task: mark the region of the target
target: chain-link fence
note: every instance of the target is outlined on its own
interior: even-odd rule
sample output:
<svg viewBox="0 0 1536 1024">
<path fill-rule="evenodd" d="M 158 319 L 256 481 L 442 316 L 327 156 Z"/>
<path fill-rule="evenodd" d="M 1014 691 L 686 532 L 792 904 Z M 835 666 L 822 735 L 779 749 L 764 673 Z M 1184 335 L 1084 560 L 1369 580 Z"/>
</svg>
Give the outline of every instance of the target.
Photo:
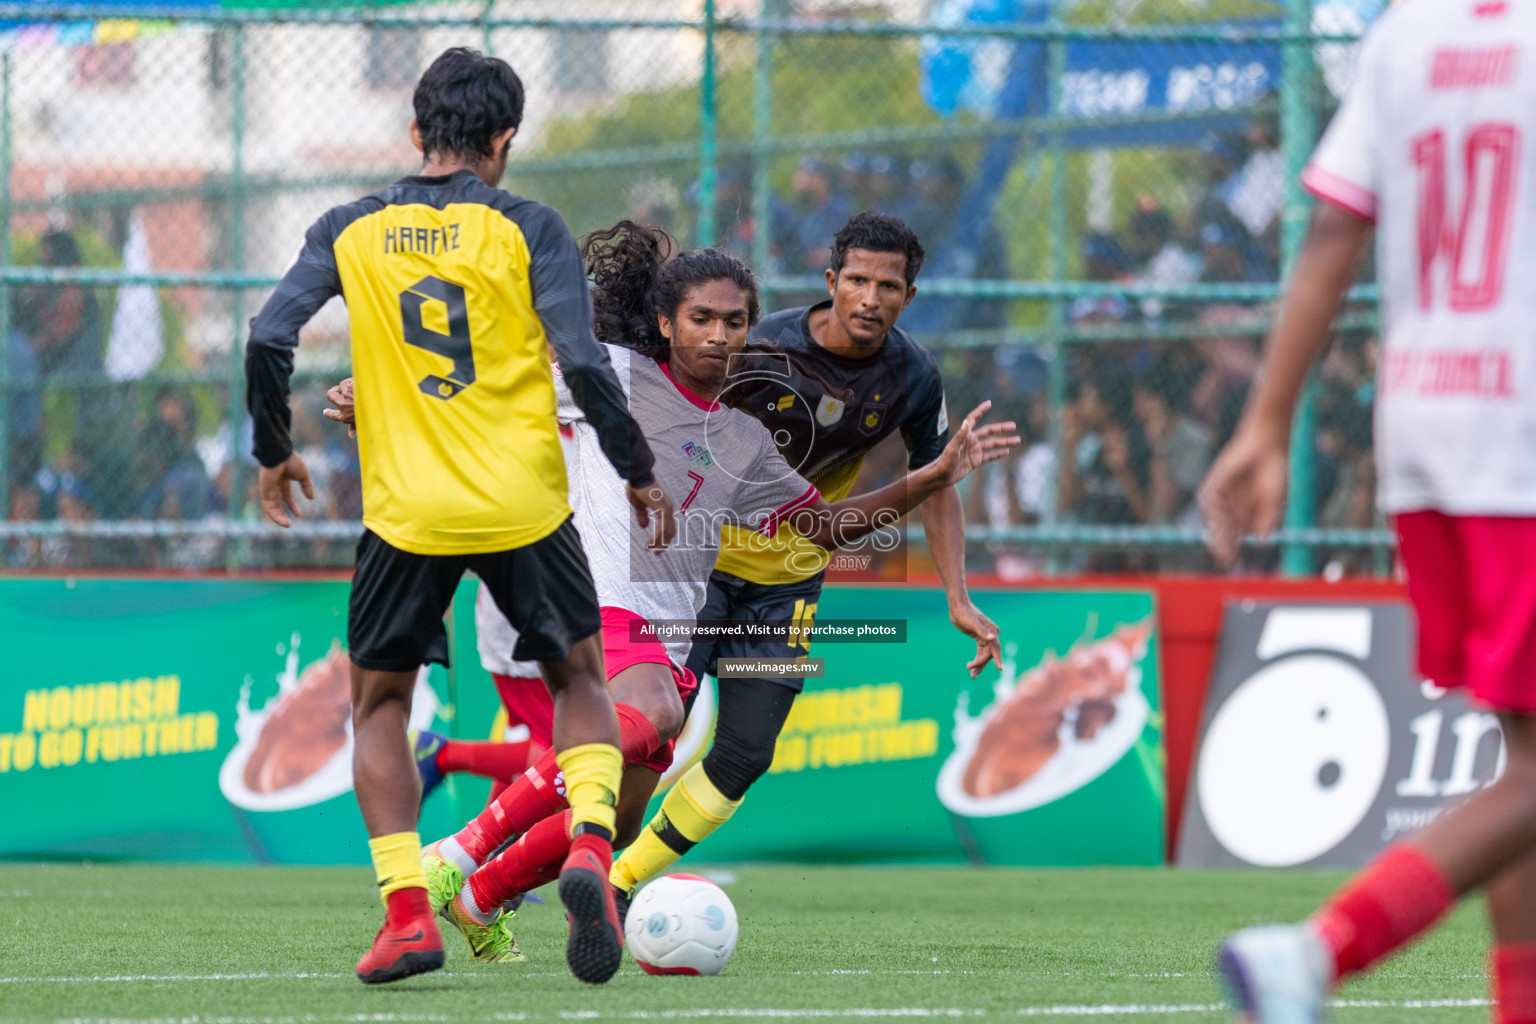
<svg viewBox="0 0 1536 1024">
<path fill-rule="evenodd" d="M 294 440 L 315 474 L 319 496 L 305 521 L 286 534 L 259 521 L 241 368 L 246 325 L 320 212 L 416 170 L 406 128 L 415 78 L 442 48 L 468 44 L 510 60 L 527 85 L 527 113 L 504 185 L 557 207 L 579 234 L 630 217 L 740 250 L 762 276 L 769 310 L 818 300 L 831 235 L 850 213 L 871 208 L 903 217 L 930 252 L 904 326 L 938 354 L 953 411 L 990 397 L 1027 435 L 1018 457 L 966 483 L 972 569 L 1001 572 L 1204 569 L 1192 492 L 1244 403 L 1287 257 L 1298 247 L 1308 211 L 1295 174 L 1349 81 L 1360 24 L 1299 0 L 987 0 L 628 0 L 522 1 L 344 10 L 177 10 L 0 5 L 0 481 L 7 485 L 0 565 L 53 568 L 347 566 L 361 508 L 356 448 L 320 414 L 325 386 L 348 372 L 347 319 L 340 301 L 323 310 L 302 337 L 295 388 Z M 1254 548 L 1254 568 L 1385 572 L 1390 543 L 1372 503 L 1370 404 L 1377 350 L 1374 296 L 1364 287 L 1345 316 L 1299 421 L 1291 515 L 1275 546 Z M 866 460 L 870 483 L 901 470 L 900 443 Z"/>
</svg>

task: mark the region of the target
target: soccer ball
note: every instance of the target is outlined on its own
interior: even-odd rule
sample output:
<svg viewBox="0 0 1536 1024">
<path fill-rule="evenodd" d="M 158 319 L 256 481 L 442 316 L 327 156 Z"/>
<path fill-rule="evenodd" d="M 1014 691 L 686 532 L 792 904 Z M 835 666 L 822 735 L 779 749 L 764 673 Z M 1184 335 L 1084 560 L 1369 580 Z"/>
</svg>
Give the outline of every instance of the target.
<svg viewBox="0 0 1536 1024">
<path fill-rule="evenodd" d="M 738 922 L 734 906 L 721 888 L 705 878 L 690 874 L 671 874 L 655 880 L 642 889 L 629 908 L 624 933 L 635 960 L 649 974 L 718 975 L 731 958 L 738 938 Z"/>
</svg>

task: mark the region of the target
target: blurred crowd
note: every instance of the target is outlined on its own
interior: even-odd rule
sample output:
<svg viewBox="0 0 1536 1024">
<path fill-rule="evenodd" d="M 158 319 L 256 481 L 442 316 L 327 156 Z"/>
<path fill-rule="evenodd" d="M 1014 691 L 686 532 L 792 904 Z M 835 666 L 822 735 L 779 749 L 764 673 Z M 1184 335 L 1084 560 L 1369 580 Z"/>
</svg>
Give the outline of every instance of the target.
<svg viewBox="0 0 1536 1024">
<path fill-rule="evenodd" d="M 105 355 L 112 313 L 111 291 L 73 285 L 27 285 L 12 293 L 3 384 L 5 516 L 10 523 L 157 521 L 179 523 L 257 519 L 248 419 L 237 439 L 230 425 L 230 393 L 226 383 L 119 380 L 107 372 Z M 81 536 L 61 534 L 8 538 L 0 543 L 0 568 L 196 568 L 222 565 L 238 555 L 242 564 L 252 564 L 250 551 L 233 553 L 224 542 L 204 537 Z M 323 388 L 313 387 L 295 394 L 294 438 L 315 474 L 318 499 L 313 518 L 357 519 L 361 512 L 361 487 L 355 446 L 342 432 L 322 426 Z M 256 556 L 258 564 L 344 564 L 351 545 L 309 541 L 285 545 Z M 38 239 L 39 261 L 44 266 L 71 267 L 81 263 L 79 242 L 71 232 L 54 227 Z"/>
<path fill-rule="evenodd" d="M 1213 456 L 1232 434 L 1254 376 L 1270 309 L 1238 298 L 1198 303 L 1167 295 L 1132 295 L 1113 289 L 1060 302 L 920 295 L 901 323 L 937 352 L 946 381 L 952 417 L 989 397 L 998 417 L 1018 421 L 1026 441 L 1008 462 L 987 467 L 964 484 L 969 521 L 1001 529 L 1038 524 L 1197 527 L 1195 492 Z M 153 380 L 113 380 L 102 358 L 113 315 L 112 291 L 50 284 L 12 291 L 5 378 L 5 511 L 9 522 L 158 520 L 257 522 L 248 419 L 232 427 L 229 387 L 188 372 L 178 384 L 163 363 Z M 1080 281 L 1159 287 L 1275 281 L 1285 177 L 1273 119 L 1259 119 L 1238 133 L 1207 135 L 1190 154 L 1199 175 L 1168 196 L 1138 193 L 1118 221 L 1080 231 L 1069 276 Z M 926 275 L 996 281 L 1029 276 L 1039 257 L 1003 231 L 1003 214 L 975 218 L 978 176 L 952 155 L 860 152 L 799 159 L 785 191 L 769 196 L 765 276 L 818 277 L 827 265 L 832 234 L 853 213 L 869 208 L 897 215 L 914 227 L 929 253 Z M 1339 332 L 1317 379 L 1314 466 L 1317 526 L 1374 526 L 1370 409 L 1379 347 L 1373 330 L 1359 326 Z M 277 539 L 257 543 L 194 537 L 37 536 L 0 541 L 0 566 L 27 568 L 347 565 L 349 542 Z M 303 377 L 293 399 L 295 443 L 315 478 L 318 501 L 309 519 L 354 520 L 360 516 L 361 490 L 355 444 L 321 416 L 325 380 Z M 1040 548 L 997 539 L 971 546 L 972 569 L 1014 576 L 1052 569 L 1088 571 L 1201 570 L 1209 565 L 1194 546 Z M 717 182 L 717 242 L 751 257 L 757 232 L 749 168 L 725 166 Z M 631 215 L 676 231 L 688 201 L 638 190 Z M 54 227 L 38 239 L 38 263 L 63 267 L 81 264 L 80 246 L 70 231 Z M 1064 364 L 1054 405 L 1045 324 L 1053 314 L 1065 333 Z M 900 449 L 875 453 L 865 464 L 865 483 L 876 484 L 904 469 Z M 825 291 L 774 295 L 775 306 L 817 301 Z M 1371 568 L 1346 552 L 1337 556 L 1346 572 Z"/>
<path fill-rule="evenodd" d="M 968 521 L 998 528 L 1037 525 L 1200 527 L 1194 495 L 1213 457 L 1232 435 L 1254 377 L 1272 310 L 1268 305 L 1241 301 L 1195 302 L 1168 296 L 1109 293 L 1072 298 L 1062 311 L 1069 340 L 1064 391 L 1053 423 L 1045 346 L 1029 344 L 1040 331 L 1014 330 L 992 344 L 984 333 L 954 346 L 958 333 L 1009 326 L 1009 302 L 995 299 L 945 299 L 960 310 L 936 333 L 919 313 L 921 294 L 902 324 L 939 351 L 953 410 L 992 398 L 996 415 L 1019 422 L 1027 441 L 1010 461 L 975 475 L 965 483 Z M 1196 146 L 1198 177 L 1175 202 L 1142 192 L 1123 223 L 1081 235 L 1074 278 L 1091 282 L 1158 287 L 1274 282 L 1280 265 L 1280 222 L 1286 178 L 1275 119 L 1261 117 L 1234 134 L 1207 134 Z M 852 210 L 877 209 L 907 219 L 930 251 L 930 266 L 963 240 L 978 257 L 963 267 L 974 280 L 1012 279 L 1009 252 L 995 226 L 981 239 L 954 238 L 968 177 L 952 157 L 904 161 L 901 157 L 853 153 L 840 164 L 808 157 L 797 168 L 789 195 L 772 197 L 775 271 L 811 275 L 825 265 L 824 237 Z M 1366 529 L 1380 524 L 1373 502 L 1371 410 L 1378 346 L 1373 329 L 1340 331 L 1319 374 L 1314 462 L 1315 525 Z M 1064 556 L 998 539 L 972 548 L 972 568 L 1016 577 L 1055 568 L 1085 571 L 1200 571 L 1211 567 L 1203 552 L 1191 547 L 1074 547 Z M 733 180 L 722 198 L 722 223 L 733 224 L 730 243 L 748 249 L 752 221 L 726 215 L 751 205 Z M 905 468 L 895 449 L 868 460 L 862 486 L 889 482 Z M 1323 556 L 1341 572 L 1373 570 L 1364 552 L 1330 551 Z M 1274 563 L 1273 551 L 1249 558 L 1255 570 Z"/>
</svg>

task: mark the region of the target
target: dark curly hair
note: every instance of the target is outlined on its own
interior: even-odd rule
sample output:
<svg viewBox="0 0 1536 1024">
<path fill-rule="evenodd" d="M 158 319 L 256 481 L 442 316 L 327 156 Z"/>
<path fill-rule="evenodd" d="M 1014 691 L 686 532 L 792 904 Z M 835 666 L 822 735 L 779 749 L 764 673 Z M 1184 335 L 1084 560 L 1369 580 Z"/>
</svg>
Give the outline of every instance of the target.
<svg viewBox="0 0 1536 1024">
<path fill-rule="evenodd" d="M 446 50 L 423 73 L 413 94 L 413 107 L 425 157 L 435 153 L 485 157 L 500 156 L 491 152 L 493 135 L 510 128 L 519 128 L 523 117 L 524 87 L 516 72 L 504 61 L 462 46 Z"/>
<path fill-rule="evenodd" d="M 593 287 L 594 331 L 600 341 L 636 350 L 661 363 L 670 356 L 670 341 L 659 331 L 658 316 L 674 319 L 690 288 L 717 280 L 730 280 L 746 293 L 749 326 L 757 323 L 761 312 L 756 278 L 742 260 L 730 252 L 712 247 L 678 252 L 676 241 L 662 228 L 646 227 L 626 218 L 607 230 L 594 232 L 583 239 L 582 252 Z"/>
<path fill-rule="evenodd" d="M 834 274 L 839 274 L 845 265 L 847 252 L 851 249 L 904 254 L 905 259 L 904 277 L 909 286 L 914 282 L 924 262 L 925 252 L 916 235 L 908 225 L 897 217 L 866 211 L 852 216 L 835 234 L 831 251 L 830 266 Z"/>
</svg>

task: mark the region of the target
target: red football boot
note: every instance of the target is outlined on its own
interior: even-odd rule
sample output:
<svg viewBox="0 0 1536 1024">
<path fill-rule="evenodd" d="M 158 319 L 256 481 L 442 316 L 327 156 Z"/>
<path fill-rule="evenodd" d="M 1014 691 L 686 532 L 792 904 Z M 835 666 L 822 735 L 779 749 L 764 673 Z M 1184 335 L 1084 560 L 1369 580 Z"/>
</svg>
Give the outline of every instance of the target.
<svg viewBox="0 0 1536 1024">
<path fill-rule="evenodd" d="M 371 984 L 390 982 L 441 968 L 444 963 L 444 943 L 431 911 L 427 889 L 414 887 L 395 891 L 387 897 L 385 922 L 378 933 L 370 950 L 359 962 L 355 970 L 362 983 Z"/>
<path fill-rule="evenodd" d="M 611 843 L 605 834 L 582 832 L 576 836 L 559 875 L 558 893 L 568 913 L 569 931 L 567 946 L 567 962 L 574 976 L 587 983 L 600 984 L 610 980 L 618 970 L 622 961 L 623 933 L 608 878 L 612 860 Z"/>
</svg>

